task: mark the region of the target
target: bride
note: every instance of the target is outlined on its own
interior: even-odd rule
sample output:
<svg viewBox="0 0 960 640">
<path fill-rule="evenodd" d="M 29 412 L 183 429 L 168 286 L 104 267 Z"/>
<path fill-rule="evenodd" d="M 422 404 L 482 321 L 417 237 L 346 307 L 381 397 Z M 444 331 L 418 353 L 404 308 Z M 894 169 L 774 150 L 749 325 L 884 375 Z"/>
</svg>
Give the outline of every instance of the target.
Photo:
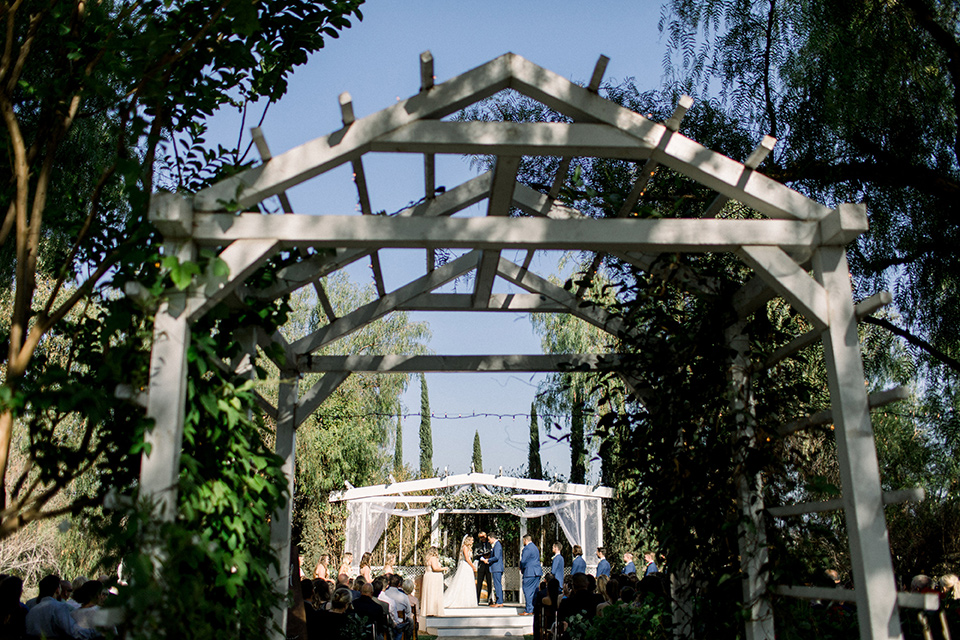
<svg viewBox="0 0 960 640">
<path fill-rule="evenodd" d="M 472 552 L 473 538 L 469 534 L 463 537 L 460 549 L 458 567 L 444 594 L 443 601 L 445 609 L 456 608 L 470 608 L 478 606 L 475 578 L 476 568 L 472 561 Z"/>
</svg>

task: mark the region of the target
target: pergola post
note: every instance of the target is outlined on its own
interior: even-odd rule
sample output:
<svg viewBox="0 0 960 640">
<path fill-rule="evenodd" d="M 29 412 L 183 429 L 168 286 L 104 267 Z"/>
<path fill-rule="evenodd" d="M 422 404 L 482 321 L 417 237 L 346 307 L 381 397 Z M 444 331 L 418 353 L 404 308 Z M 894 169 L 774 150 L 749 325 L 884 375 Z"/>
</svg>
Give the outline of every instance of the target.
<svg viewBox="0 0 960 640">
<path fill-rule="evenodd" d="M 283 460 L 282 469 L 287 480 L 288 498 L 287 503 L 272 516 L 270 530 L 270 541 L 279 565 L 279 570 L 271 569 L 275 588 L 285 595 L 293 586 L 291 579 L 291 529 L 294 493 L 295 461 L 295 442 L 296 410 L 299 385 L 299 372 L 286 370 L 281 372 L 278 400 L 278 415 L 276 435 L 276 452 Z M 273 617 L 275 627 L 272 632 L 274 640 L 284 640 L 287 626 L 286 598 L 282 598 L 274 610 Z"/>
<path fill-rule="evenodd" d="M 827 291 L 829 324 L 822 337 L 835 429 L 835 436 L 842 488 L 842 498 L 854 580 L 860 635 L 863 640 L 877 640 L 901 637 L 896 587 L 886 526 L 878 461 L 870 416 L 848 265 L 844 248 L 839 246 L 820 247 L 813 254 L 814 275 Z"/>
<path fill-rule="evenodd" d="M 762 481 L 759 474 L 750 474 L 746 468 L 749 452 L 755 445 L 756 434 L 754 426 L 755 416 L 753 395 L 750 389 L 750 348 L 749 337 L 744 331 L 744 321 L 738 321 L 726 331 L 726 338 L 734 355 L 730 366 L 731 408 L 738 426 L 737 439 L 739 443 L 738 451 L 737 478 L 740 519 L 738 526 L 738 542 L 740 550 L 744 608 L 749 614 L 745 621 L 746 640 L 774 640 L 775 634 L 773 610 L 768 596 L 769 574 L 766 568 L 768 557 L 767 543 L 763 513 L 764 505 L 761 492 Z"/>
<path fill-rule="evenodd" d="M 431 512 L 431 523 L 430 538 L 431 546 L 439 546 L 440 540 L 439 515 L 440 515 L 438 511 Z"/>
</svg>

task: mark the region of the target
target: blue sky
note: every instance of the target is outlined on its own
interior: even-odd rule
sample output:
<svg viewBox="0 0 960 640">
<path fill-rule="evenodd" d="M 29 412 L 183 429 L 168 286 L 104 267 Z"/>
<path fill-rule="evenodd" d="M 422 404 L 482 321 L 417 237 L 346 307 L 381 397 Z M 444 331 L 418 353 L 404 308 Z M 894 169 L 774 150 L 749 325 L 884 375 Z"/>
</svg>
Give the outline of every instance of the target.
<svg viewBox="0 0 960 640">
<path fill-rule="evenodd" d="M 269 110 L 262 127 L 272 152 L 277 154 L 341 127 L 338 97 L 344 90 L 351 94 L 357 119 L 375 112 L 419 91 L 419 54 L 431 50 L 438 83 L 510 51 L 577 82 L 587 81 L 600 54 L 610 57 L 605 80 L 635 78 L 641 91 L 660 86 L 665 48 L 657 28 L 661 3 L 647 0 L 588 2 L 526 0 L 470 2 L 447 0 L 371 0 L 363 6 L 364 19 L 345 32 L 293 74 L 287 95 Z M 541 376 L 486 374 L 427 374 L 433 420 L 434 465 L 455 472 L 469 471 L 474 431 L 480 432 L 485 470 L 517 469 L 527 463 L 528 412 Z M 429 346 L 437 354 L 506 353 L 539 353 L 540 343 L 525 316 L 509 314 L 460 314 L 418 313 L 413 319 L 429 321 L 433 335 Z M 423 195 L 422 158 L 417 156 L 406 158 L 368 158 L 364 159 L 373 210 L 395 211 Z M 353 213 L 358 205 L 347 167 L 342 167 L 289 192 L 296 213 Z M 384 274 L 388 291 L 424 273 L 423 252 L 383 252 Z M 437 184 L 452 187 L 475 175 L 464 158 L 438 158 Z M 214 117 L 209 140 L 236 146 L 240 121 L 237 112 L 223 112 Z M 542 458 L 547 469 L 566 475 L 570 467 L 568 443 L 543 439 Z M 406 463 L 418 467 L 418 416 L 404 419 L 404 448 Z M 404 398 L 407 412 L 419 411 L 419 388 L 415 382 Z M 442 419 L 472 413 L 524 414 L 517 418 Z M 532 268 L 544 276 L 554 267 L 556 256 L 545 255 Z M 368 262 L 350 270 L 354 281 L 370 281 Z M 249 128 L 261 115 L 254 108 L 246 121 Z M 244 132 L 243 147 L 250 140 Z"/>
</svg>

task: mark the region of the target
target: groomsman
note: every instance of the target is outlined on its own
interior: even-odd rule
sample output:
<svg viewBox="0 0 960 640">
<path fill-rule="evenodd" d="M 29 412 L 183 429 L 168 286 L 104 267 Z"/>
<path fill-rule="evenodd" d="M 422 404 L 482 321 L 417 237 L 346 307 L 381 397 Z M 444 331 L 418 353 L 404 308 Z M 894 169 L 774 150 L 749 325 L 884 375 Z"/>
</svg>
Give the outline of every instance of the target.
<svg viewBox="0 0 960 640">
<path fill-rule="evenodd" d="M 634 557 L 631 552 L 626 552 L 623 556 L 624 562 L 626 563 L 624 568 L 621 574 L 628 575 L 632 573 L 636 575 L 636 569 L 635 565 L 633 561 Z"/>
<path fill-rule="evenodd" d="M 556 579 L 562 583 L 564 578 L 564 560 L 561 554 L 561 547 L 558 542 L 554 542 L 552 546 L 553 552 L 554 554 L 551 567 L 551 572 Z"/>
<path fill-rule="evenodd" d="M 496 534 L 491 532 L 488 536 L 488 539 L 492 545 L 492 550 L 489 565 L 494 587 L 496 601 L 491 607 L 503 607 L 503 601 L 502 576 L 504 567 L 503 562 L 503 553 L 501 545 Z"/>
<path fill-rule="evenodd" d="M 525 611 L 520 615 L 533 615 L 534 599 L 542 574 L 542 566 L 540 560 L 540 550 L 533 544 L 531 535 L 525 535 L 522 540 L 524 545 L 521 553 L 520 566 L 522 573 L 522 586 L 525 599 Z"/>
</svg>

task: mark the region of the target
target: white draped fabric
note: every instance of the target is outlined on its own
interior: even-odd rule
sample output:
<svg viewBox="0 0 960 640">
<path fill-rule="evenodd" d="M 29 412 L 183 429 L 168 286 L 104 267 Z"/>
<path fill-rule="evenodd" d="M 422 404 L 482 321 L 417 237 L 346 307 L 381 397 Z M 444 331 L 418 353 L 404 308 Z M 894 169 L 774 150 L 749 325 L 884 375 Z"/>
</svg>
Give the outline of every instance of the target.
<svg viewBox="0 0 960 640">
<path fill-rule="evenodd" d="M 364 552 L 373 550 L 386 528 L 389 516 L 394 512 L 395 500 L 385 500 L 377 502 L 351 502 L 347 503 L 348 513 L 346 528 L 345 551 L 353 553 L 358 560 Z"/>
<path fill-rule="evenodd" d="M 562 529 L 571 545 L 579 545 L 583 548 L 585 556 L 592 557 L 591 552 L 602 545 L 602 535 L 601 522 L 602 512 L 600 499 L 583 499 L 579 500 L 552 500 L 547 511 L 555 513 Z"/>
</svg>

